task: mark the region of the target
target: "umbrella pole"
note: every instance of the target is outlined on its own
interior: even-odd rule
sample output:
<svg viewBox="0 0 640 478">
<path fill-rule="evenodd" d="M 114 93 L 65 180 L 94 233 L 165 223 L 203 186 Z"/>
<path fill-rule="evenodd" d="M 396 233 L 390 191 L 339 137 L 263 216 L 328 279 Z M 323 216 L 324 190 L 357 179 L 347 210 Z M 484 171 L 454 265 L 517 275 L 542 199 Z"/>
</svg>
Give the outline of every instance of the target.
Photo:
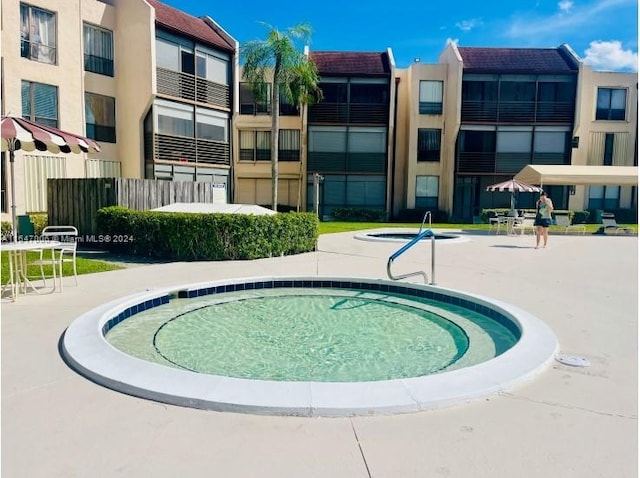
<svg viewBox="0 0 640 478">
<path fill-rule="evenodd" d="M 15 188 L 15 182 L 14 159 L 14 148 L 10 146 L 9 150 L 10 156 L 10 167 L 11 189 L 11 204 L 12 226 L 12 238 L 15 243 L 17 240 L 17 218 L 16 211 Z"/>
</svg>

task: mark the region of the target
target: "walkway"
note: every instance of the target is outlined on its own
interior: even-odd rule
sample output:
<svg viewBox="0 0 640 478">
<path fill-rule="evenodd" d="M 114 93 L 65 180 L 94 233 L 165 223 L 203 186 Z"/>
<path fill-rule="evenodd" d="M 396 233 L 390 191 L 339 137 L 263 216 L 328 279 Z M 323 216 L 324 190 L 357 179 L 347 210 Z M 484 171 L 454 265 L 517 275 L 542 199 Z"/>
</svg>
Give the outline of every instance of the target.
<svg viewBox="0 0 640 478">
<path fill-rule="evenodd" d="M 58 343 L 66 327 L 82 312 L 123 295 L 153 287 L 232 277 L 283 274 L 385 277 L 386 258 L 399 244 L 354 241 L 352 232 L 320 236 L 319 252 L 287 257 L 252 261 L 139 265 L 129 269 L 79 277 L 81 285 L 65 287 L 63 294 L 23 297 L 16 303 L 2 303 L 2 476 L 35 478 L 104 477 L 327 477 L 338 478 L 459 477 L 490 478 L 513 477 L 637 478 L 638 310 L 638 237 L 552 236 L 548 249 L 534 250 L 532 238 L 473 234 L 467 243 L 437 244 L 437 284 L 485 295 L 520 306 L 550 324 L 559 338 L 561 352 L 587 357 L 593 364 L 587 368 L 573 368 L 556 363 L 533 381 L 505 393 L 452 408 L 406 415 L 345 418 L 268 417 L 204 411 L 171 406 L 127 396 L 95 385 L 68 368 L 59 356 Z M 421 267 L 429 271 L 429 245 L 415 247 L 396 262 L 395 269 L 398 273 Z"/>
</svg>

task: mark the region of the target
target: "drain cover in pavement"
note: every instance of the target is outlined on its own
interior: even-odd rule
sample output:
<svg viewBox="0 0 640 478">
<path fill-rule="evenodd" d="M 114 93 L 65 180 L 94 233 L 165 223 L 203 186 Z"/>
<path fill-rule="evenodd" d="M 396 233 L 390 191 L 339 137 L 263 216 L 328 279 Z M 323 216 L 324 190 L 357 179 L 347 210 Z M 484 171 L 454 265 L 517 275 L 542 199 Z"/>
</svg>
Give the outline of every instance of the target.
<svg viewBox="0 0 640 478">
<path fill-rule="evenodd" d="M 561 363 L 569 366 L 580 367 L 585 367 L 590 366 L 590 362 L 586 358 L 578 356 L 572 355 L 560 355 L 556 357 L 557 361 Z"/>
</svg>

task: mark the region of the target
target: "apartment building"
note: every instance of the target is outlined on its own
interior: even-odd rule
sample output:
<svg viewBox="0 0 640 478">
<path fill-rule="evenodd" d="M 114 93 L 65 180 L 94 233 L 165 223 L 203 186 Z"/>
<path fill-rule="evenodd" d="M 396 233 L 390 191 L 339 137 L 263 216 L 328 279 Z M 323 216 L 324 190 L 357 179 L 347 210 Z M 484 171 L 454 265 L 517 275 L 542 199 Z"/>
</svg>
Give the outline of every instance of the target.
<svg viewBox="0 0 640 478">
<path fill-rule="evenodd" d="M 318 205 L 321 217 L 328 217 L 333 209 L 348 207 L 387 210 L 390 201 L 393 170 L 393 139 L 395 115 L 395 66 L 391 50 L 381 52 L 333 52 L 311 51 L 310 56 L 318 68 L 323 101 L 308 106 L 307 129 L 308 138 L 306 210 L 314 210 L 313 177 L 317 173 L 320 177 Z"/>
<path fill-rule="evenodd" d="M 121 176 L 125 177 L 207 181 L 229 186 L 231 173 L 231 119 L 235 64 L 237 56 L 237 42 L 209 17 L 196 18 L 155 0 L 7 0 L 2 3 L 2 114 L 21 116 L 97 140 L 101 146 L 101 152 L 89 155 L 64 155 L 16 153 L 15 186 L 18 213 L 46 211 L 46 178 Z M 8 219 L 7 190 L 10 186 L 5 159 L 2 163 L 2 218 Z"/>
<path fill-rule="evenodd" d="M 271 162 L 272 114 L 271 96 L 272 79 L 267 79 L 266 89 L 259 94 L 254 92 L 250 84 L 242 79 L 242 69 L 239 70 L 238 100 L 234 110 L 234 119 L 233 144 L 237 146 L 233 150 L 234 178 L 234 202 L 241 204 L 256 204 L 271 207 L 272 200 Z M 304 184 L 306 132 L 303 126 L 303 110 L 288 103 L 285 97 L 281 96 L 279 105 L 278 178 L 278 203 L 289 207 L 304 210 Z"/>
<path fill-rule="evenodd" d="M 399 75 L 399 111 L 403 119 L 398 122 L 396 157 L 404 182 L 397 185 L 404 195 L 395 197 L 394 212 L 403 207 L 445 210 L 454 220 L 471 222 L 486 207 L 509 207 L 509 195 L 487 192 L 486 186 L 509 179 L 529 164 L 568 165 L 637 165 L 637 79 L 635 74 L 595 72 L 581 61 L 566 44 L 556 48 L 470 48 L 449 44 L 441 55 L 438 64 L 429 65 L 415 64 Z M 566 186 L 545 186 L 557 209 L 614 208 L 637 207 L 637 188 L 614 186 Z M 519 207 L 532 207 L 535 200 L 534 194 L 519 194 Z"/>
<path fill-rule="evenodd" d="M 485 207 L 508 207 L 510 195 L 486 192 L 486 186 L 512 177 L 527 165 L 637 165 L 637 74 L 598 71 L 584 64 L 567 44 L 554 48 L 474 48 L 448 44 L 435 64 L 414 63 L 407 69 L 396 69 L 391 49 L 381 52 L 312 51 L 308 53 L 319 70 L 323 101 L 300 109 L 280 99 L 278 203 L 302 210 L 314 210 L 314 177 L 320 178 L 318 203 L 322 217 L 329 217 L 335 207 L 383 209 L 392 218 L 405 209 L 442 210 L 455 220 L 470 221 Z M 22 116 L 98 140 L 103 151 L 86 155 L 16 154 L 16 193 L 18 213 L 46 211 L 46 178 L 116 176 L 173 180 L 206 181 L 226 188 L 228 199 L 236 203 L 271 204 L 271 107 L 269 90 L 258 96 L 242 78 L 236 40 L 209 17 L 196 18 L 156 0 L 6 0 L 2 2 L 2 113 Z M 637 208 L 637 187 L 594 184 L 546 187 L 557 208 Z M 8 220 L 7 191 L 10 187 L 5 157 L 2 163 L 2 219 Z M 531 207 L 535 197 L 520 194 L 518 207 Z"/>
</svg>

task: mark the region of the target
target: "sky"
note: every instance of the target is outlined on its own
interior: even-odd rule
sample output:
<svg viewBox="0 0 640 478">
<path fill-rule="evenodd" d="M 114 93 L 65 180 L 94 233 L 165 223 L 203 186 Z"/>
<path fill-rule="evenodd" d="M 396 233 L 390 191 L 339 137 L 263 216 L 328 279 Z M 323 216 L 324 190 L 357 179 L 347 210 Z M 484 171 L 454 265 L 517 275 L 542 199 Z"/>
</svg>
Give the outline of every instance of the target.
<svg viewBox="0 0 640 478">
<path fill-rule="evenodd" d="M 356 51 L 379 52 L 391 48 L 397 67 L 405 68 L 415 61 L 435 64 L 448 42 L 468 47 L 554 48 L 566 42 L 580 58 L 597 70 L 616 71 L 638 71 L 638 0 L 456 0 L 369 0 L 365 1 L 327 0 L 316 2 L 301 0 L 245 0 L 238 2 L 215 0 L 161 0 L 165 3 L 197 17 L 206 15 L 212 18 L 242 45 L 247 41 L 265 39 L 268 31 L 265 23 L 281 30 L 304 23 L 312 27 L 310 49 L 317 51 Z"/>
</svg>

